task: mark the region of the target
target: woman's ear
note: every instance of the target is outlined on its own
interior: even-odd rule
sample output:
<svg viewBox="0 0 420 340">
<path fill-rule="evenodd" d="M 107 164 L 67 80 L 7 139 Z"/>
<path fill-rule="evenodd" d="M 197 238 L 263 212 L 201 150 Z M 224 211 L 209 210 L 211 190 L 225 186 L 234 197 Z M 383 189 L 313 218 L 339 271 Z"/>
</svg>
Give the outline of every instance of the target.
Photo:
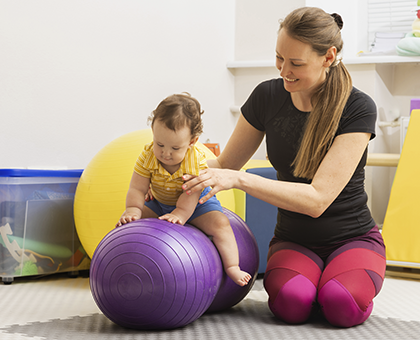
<svg viewBox="0 0 420 340">
<path fill-rule="evenodd" d="M 194 137 L 193 137 L 190 142 L 189 147 L 191 147 L 195 145 L 199 138 L 198 136 Z"/>
<path fill-rule="evenodd" d="M 336 58 L 337 52 L 337 48 L 334 46 L 333 46 L 329 48 L 325 56 L 324 63 L 324 67 L 329 68 L 334 62 Z"/>
</svg>

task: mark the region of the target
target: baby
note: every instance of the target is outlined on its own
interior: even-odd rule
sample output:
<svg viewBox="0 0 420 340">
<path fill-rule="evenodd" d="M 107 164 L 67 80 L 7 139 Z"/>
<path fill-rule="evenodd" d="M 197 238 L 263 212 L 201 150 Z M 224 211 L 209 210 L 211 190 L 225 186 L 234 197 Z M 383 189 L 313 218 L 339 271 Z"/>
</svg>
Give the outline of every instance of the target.
<svg viewBox="0 0 420 340">
<path fill-rule="evenodd" d="M 200 192 L 187 195 L 182 189 L 183 181 L 182 177 L 186 174 L 198 175 L 200 170 L 207 168 L 205 156 L 195 145 L 202 131 L 201 108 L 199 102 L 188 94 L 171 95 L 161 102 L 153 112 L 150 118 L 153 135 L 153 142 L 145 146 L 136 163 L 126 199 L 126 209 L 116 226 L 122 225 L 141 218 L 156 218 L 183 225 L 187 223 L 193 225 L 211 237 L 221 256 L 225 272 L 236 284 L 243 286 L 249 283 L 251 275 L 241 270 L 239 266 L 239 257 L 236 241 L 228 219 L 224 214 L 219 201 L 214 197 L 203 204 L 198 203 L 199 199 L 210 191 L 209 187 Z M 146 201 L 146 196 L 150 188 L 153 199 Z"/>
</svg>

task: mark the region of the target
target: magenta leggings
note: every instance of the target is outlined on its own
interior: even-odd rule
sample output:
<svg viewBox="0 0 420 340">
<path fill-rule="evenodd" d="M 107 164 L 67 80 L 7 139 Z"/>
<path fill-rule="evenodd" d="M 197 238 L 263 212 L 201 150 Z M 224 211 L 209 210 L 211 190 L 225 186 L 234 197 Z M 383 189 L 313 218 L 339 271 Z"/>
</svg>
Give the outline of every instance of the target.
<svg viewBox="0 0 420 340">
<path fill-rule="evenodd" d="M 274 238 L 270 245 L 267 267 L 264 279 L 264 286 L 269 296 L 268 304 L 271 310 L 276 317 L 288 323 L 294 324 L 306 322 L 317 305 L 319 305 L 324 316 L 331 324 L 340 327 L 350 327 L 363 323 L 371 314 L 373 307 L 373 299 L 379 292 L 382 286 L 386 268 L 385 249 L 381 235 L 376 226 L 365 235 L 348 240 L 335 249 L 324 260 L 313 251 L 294 243 L 282 241 Z"/>
</svg>

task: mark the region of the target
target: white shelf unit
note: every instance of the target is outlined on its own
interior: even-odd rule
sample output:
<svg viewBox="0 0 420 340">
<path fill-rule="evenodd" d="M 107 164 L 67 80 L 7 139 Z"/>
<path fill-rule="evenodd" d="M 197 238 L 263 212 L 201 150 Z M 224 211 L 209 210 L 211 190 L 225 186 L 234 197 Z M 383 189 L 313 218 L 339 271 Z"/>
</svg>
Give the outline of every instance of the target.
<svg viewBox="0 0 420 340">
<path fill-rule="evenodd" d="M 345 65 L 368 64 L 397 64 L 416 63 L 420 63 L 420 57 L 388 56 L 362 56 L 358 57 L 342 59 Z M 266 68 L 275 67 L 275 63 L 274 59 L 272 60 L 251 60 L 235 61 L 231 61 L 227 63 L 227 69 L 253 68 Z"/>
</svg>

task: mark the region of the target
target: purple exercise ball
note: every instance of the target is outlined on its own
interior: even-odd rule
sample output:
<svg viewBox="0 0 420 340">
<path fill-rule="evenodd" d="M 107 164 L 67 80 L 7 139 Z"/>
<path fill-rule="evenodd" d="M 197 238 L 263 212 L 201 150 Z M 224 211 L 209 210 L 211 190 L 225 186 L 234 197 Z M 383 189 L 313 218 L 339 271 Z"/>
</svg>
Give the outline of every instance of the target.
<svg viewBox="0 0 420 340">
<path fill-rule="evenodd" d="M 222 209 L 230 221 L 238 246 L 241 269 L 251 274 L 252 278 L 248 285 L 241 287 L 234 283 L 225 273 L 217 249 L 207 236 L 195 227 L 188 225 L 183 226 L 156 219 L 142 219 L 112 230 L 99 244 L 92 257 L 90 273 L 90 285 L 92 294 L 98 307 L 110 320 L 123 327 L 138 329 L 171 329 L 184 326 L 196 320 L 205 312 L 218 312 L 234 306 L 246 296 L 252 287 L 258 273 L 259 253 L 256 239 L 246 224 L 239 216 L 227 209 Z"/>
<path fill-rule="evenodd" d="M 120 326 L 137 329 L 171 329 L 184 326 L 196 320 L 208 309 L 220 287 L 223 269 L 218 252 L 207 236 L 197 229 L 187 225 L 183 226 L 156 219 L 141 219 L 115 229 L 108 233 L 100 243 L 92 256 L 90 275 L 91 292 L 98 307 L 109 319 Z"/>
<path fill-rule="evenodd" d="M 237 242 L 239 254 L 239 264 L 241 269 L 249 273 L 253 277 L 247 285 L 242 287 L 235 284 L 223 271 L 222 281 L 219 290 L 207 312 L 218 312 L 229 308 L 240 302 L 250 291 L 257 277 L 259 262 L 259 254 L 258 245 L 252 232 L 245 222 L 235 213 L 223 207 L 224 214 L 228 217 Z"/>
</svg>

